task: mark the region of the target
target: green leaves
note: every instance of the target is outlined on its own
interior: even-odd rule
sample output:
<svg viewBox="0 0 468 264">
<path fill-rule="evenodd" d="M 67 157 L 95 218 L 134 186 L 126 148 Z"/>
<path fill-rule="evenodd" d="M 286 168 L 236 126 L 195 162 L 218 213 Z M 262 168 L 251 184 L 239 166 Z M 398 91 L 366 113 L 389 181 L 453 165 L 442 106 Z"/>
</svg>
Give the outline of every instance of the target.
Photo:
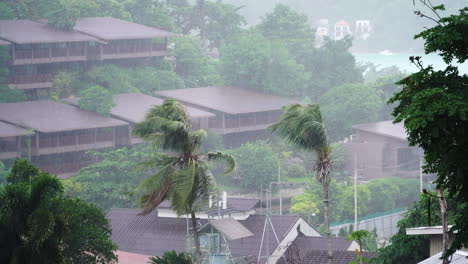
<svg viewBox="0 0 468 264">
<path fill-rule="evenodd" d="M 79 106 L 82 109 L 93 111 L 103 116 L 108 116 L 111 110 L 114 105 L 113 100 L 112 93 L 100 86 L 92 86 L 84 90 L 80 91 L 79 96 L 80 94 L 80 99 L 78 100 Z"/>
</svg>

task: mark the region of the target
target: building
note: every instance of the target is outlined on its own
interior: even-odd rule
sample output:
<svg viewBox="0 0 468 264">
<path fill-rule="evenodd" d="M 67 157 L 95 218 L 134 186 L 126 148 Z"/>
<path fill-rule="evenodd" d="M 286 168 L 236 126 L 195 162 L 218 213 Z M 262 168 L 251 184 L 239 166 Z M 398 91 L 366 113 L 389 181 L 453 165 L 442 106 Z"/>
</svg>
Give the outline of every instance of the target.
<svg viewBox="0 0 468 264">
<path fill-rule="evenodd" d="M 335 40 L 339 40 L 344 38 L 347 36 L 351 35 L 351 28 L 349 24 L 349 23 L 344 20 L 339 20 L 341 21 L 337 21 L 334 26 L 334 36 Z"/>
<path fill-rule="evenodd" d="M 0 160 L 7 160 L 19 158 L 25 156 L 27 157 L 29 153 L 23 151 L 23 145 L 30 140 L 30 136 L 34 134 L 31 130 L 26 129 L 0 121 Z"/>
<path fill-rule="evenodd" d="M 151 108 L 158 105 L 162 105 L 163 101 L 162 99 L 138 93 L 127 93 L 123 94 L 117 94 L 113 95 L 113 99 L 114 105 L 111 110 L 110 117 L 128 122 L 130 126 L 130 130 L 133 130 L 135 124 L 144 121 L 146 115 Z M 187 105 L 186 110 L 192 122 L 192 127 L 194 130 L 203 129 L 208 129 L 209 119 L 215 117 L 215 114 L 192 107 L 188 106 Z M 76 97 L 64 99 L 64 101 L 75 106 L 79 106 L 78 102 L 79 98 Z M 141 143 L 141 139 L 131 135 L 132 144 Z"/>
<path fill-rule="evenodd" d="M 356 157 L 356 167 L 358 174 L 359 180 L 367 180 L 377 178 L 394 176 L 403 177 L 412 177 L 416 178 L 420 173 L 422 152 L 420 148 L 416 147 L 409 147 L 406 133 L 402 123 L 394 124 L 391 120 L 387 121 L 354 125 L 353 127 L 354 133 L 351 138 L 351 140 L 344 143 L 343 144 L 347 152 L 347 162 L 346 169 L 350 174 L 354 171 L 355 163 L 354 157 Z M 429 176 L 424 176 L 427 181 Z"/>
<path fill-rule="evenodd" d="M 224 86 L 226 87 L 212 87 L 192 88 L 162 91 L 156 92 L 156 95 L 162 98 L 173 98 L 182 102 L 187 105 L 205 110 L 216 114 L 216 117 L 210 119 L 209 124 L 209 129 L 223 136 L 224 140 L 226 146 L 231 147 L 238 146 L 247 141 L 265 138 L 270 134 L 265 129 L 274 123 L 278 121 L 281 114 L 281 108 L 286 105 L 291 104 L 296 102 L 292 100 L 272 95 L 265 94 L 242 88 Z"/>
<path fill-rule="evenodd" d="M 431 226 L 427 227 L 423 227 L 407 228 L 406 230 L 406 234 L 409 235 L 426 235 L 430 236 L 430 241 L 429 254 L 431 257 L 436 255 L 443 251 L 442 238 L 443 231 L 442 226 Z M 449 244 L 451 244 L 454 238 L 449 235 Z M 467 247 L 460 250 L 464 251 L 468 251 Z M 421 262 L 424 263 L 440 263 L 438 262 Z M 453 227 L 452 226 L 448 226 L 449 230 Z M 465 263 L 466 262 L 459 262 L 461 263 Z M 466 263 L 468 263 L 468 259 L 467 261 Z"/>
<path fill-rule="evenodd" d="M 137 59 L 163 56 L 167 55 L 167 39 L 175 34 L 163 30 L 109 17 L 96 17 L 92 18 L 79 18 L 71 32 L 54 28 L 44 23 L 28 20 L 0 20 L 0 44 L 9 47 L 10 53 L 10 75 L 8 83 L 12 88 L 23 89 L 30 99 L 47 98 L 51 87 L 53 75 L 57 72 L 64 69 L 71 63 L 83 67 L 87 67 L 101 61 L 115 62 L 130 61 Z"/>
<path fill-rule="evenodd" d="M 466 251 L 457 250 L 450 258 L 450 263 L 453 264 L 468 264 L 468 252 Z M 418 263 L 419 264 L 442 264 L 443 262 L 441 258 L 442 258 L 442 252 L 440 252 L 435 255 L 430 257 L 429 258 Z"/>
<path fill-rule="evenodd" d="M 7 124 L 0 127 L 0 133 L 8 137 L 8 141 L 3 140 L 8 147 L 0 151 L 2 157 L 6 155 L 6 159 L 14 159 L 13 155 L 7 153 L 17 152 L 18 156 L 31 157 L 31 161 L 41 169 L 64 177 L 68 174 L 94 162 L 86 153 L 86 151 L 130 145 L 129 126 L 127 122 L 108 117 L 104 117 L 92 112 L 87 111 L 65 104 L 45 100 L 43 101 L 32 101 L 0 104 L 0 124 Z M 16 137 L 17 149 L 14 148 L 14 140 L 11 136 Z M 22 140 L 22 137 L 28 135 L 28 140 Z"/>
</svg>

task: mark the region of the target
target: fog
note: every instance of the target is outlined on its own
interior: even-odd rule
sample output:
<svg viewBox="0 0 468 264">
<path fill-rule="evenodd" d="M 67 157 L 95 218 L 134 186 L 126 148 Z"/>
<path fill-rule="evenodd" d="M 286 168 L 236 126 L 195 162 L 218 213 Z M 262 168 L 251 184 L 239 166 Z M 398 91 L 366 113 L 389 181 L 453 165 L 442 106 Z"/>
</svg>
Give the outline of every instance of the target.
<svg viewBox="0 0 468 264">
<path fill-rule="evenodd" d="M 58 187 L 51 200 L 75 198 L 94 205 L 100 218 L 109 220 L 109 232 L 102 236 L 116 245 L 105 259 L 110 263 L 117 246 L 123 259 L 138 254 L 144 260 L 171 250 L 188 251 L 197 257 L 197 226 L 202 235 L 203 254 L 212 254 L 213 262 L 205 258 L 203 263 L 234 263 L 213 261 L 217 255 L 250 263 L 295 263 L 290 244 L 301 236 L 304 241 L 330 233 L 341 238 L 341 251 L 354 252 L 356 245 L 344 239 L 356 228 L 372 231 L 372 252 L 385 245 L 398 231 L 397 223 L 420 197 L 423 189 L 434 190 L 436 175 L 423 173 L 424 159 L 422 148 L 409 145 L 407 131 L 402 123 L 393 123 L 395 103 L 388 103 L 402 88 L 401 80 L 427 66 L 443 71 L 447 65 L 438 53 L 424 54 L 424 40 L 414 35 L 437 24 L 432 20 L 454 14 L 467 5 L 466 0 L 445 1 L 445 10 L 435 14 L 423 4 L 439 5 L 441 1 L 377 0 L 204 0 L 97 0 L 81 1 L 37 0 L 39 1 L 0 1 L 0 191 L 14 186 L 30 196 L 34 180 L 45 176 L 33 167 L 50 174 Z M 321 245 L 316 250 L 326 251 L 325 242 L 317 240 L 300 245 Z M 461 74 L 468 73 L 468 65 L 454 63 Z M 219 223 L 215 221 L 226 218 L 235 223 Z M 16 236 L 26 238 L 33 230 Z M 26 231 L 31 220 L 23 220 Z M 11 259 L 0 254 L 0 262 Z M 84 260 L 88 250 L 80 249 Z M 64 255 L 69 264 L 73 256 Z M 410 56 L 422 59 L 410 61 Z"/>
</svg>

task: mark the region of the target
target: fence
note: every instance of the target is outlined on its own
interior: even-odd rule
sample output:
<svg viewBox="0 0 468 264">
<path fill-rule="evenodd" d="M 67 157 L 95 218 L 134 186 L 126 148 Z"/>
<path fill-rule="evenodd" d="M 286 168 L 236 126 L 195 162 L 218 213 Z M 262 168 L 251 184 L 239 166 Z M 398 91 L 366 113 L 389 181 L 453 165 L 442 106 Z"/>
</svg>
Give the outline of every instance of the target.
<svg viewBox="0 0 468 264">
<path fill-rule="evenodd" d="M 378 239 L 388 239 L 399 231 L 397 225 L 402 218 L 406 210 L 402 209 L 395 209 L 395 210 L 369 215 L 365 217 L 359 219 L 358 224 L 358 230 L 367 230 L 371 232 L 376 228 Z M 340 223 L 332 224 L 331 229 L 332 234 L 338 235 L 340 229 L 343 228 L 347 231 L 350 225 L 354 225 L 354 221 L 350 220 L 347 220 Z"/>
</svg>

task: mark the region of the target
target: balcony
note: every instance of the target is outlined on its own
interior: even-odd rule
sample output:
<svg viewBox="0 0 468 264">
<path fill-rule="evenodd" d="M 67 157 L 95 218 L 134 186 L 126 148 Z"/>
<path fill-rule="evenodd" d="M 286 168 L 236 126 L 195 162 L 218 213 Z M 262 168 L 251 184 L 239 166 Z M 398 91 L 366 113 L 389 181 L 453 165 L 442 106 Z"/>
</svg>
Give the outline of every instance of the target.
<svg viewBox="0 0 468 264">
<path fill-rule="evenodd" d="M 27 49 L 13 49 L 12 64 L 15 65 L 39 64 L 46 63 L 65 62 L 74 61 L 86 61 L 86 53 L 85 46 L 83 45 L 80 47 L 70 47 L 72 46 L 64 47 L 35 48 Z"/>
<path fill-rule="evenodd" d="M 38 155 L 45 155 L 62 153 L 73 152 L 91 150 L 107 148 L 111 148 L 115 146 L 113 141 L 99 141 L 101 142 L 97 142 L 89 144 L 66 145 L 63 145 L 55 147 L 40 147 L 38 151 Z"/>
<path fill-rule="evenodd" d="M 145 41 L 141 41 L 137 42 L 128 42 L 130 43 L 122 42 L 114 42 L 107 45 L 103 46 L 101 59 L 115 59 L 134 58 L 149 57 L 164 56 L 168 54 L 167 49 L 167 45 L 164 43 L 149 43 Z"/>
<path fill-rule="evenodd" d="M 10 79 L 8 83 L 11 88 L 28 89 L 52 88 L 52 74 L 36 74 L 34 75 L 21 75 L 15 76 Z"/>
</svg>

